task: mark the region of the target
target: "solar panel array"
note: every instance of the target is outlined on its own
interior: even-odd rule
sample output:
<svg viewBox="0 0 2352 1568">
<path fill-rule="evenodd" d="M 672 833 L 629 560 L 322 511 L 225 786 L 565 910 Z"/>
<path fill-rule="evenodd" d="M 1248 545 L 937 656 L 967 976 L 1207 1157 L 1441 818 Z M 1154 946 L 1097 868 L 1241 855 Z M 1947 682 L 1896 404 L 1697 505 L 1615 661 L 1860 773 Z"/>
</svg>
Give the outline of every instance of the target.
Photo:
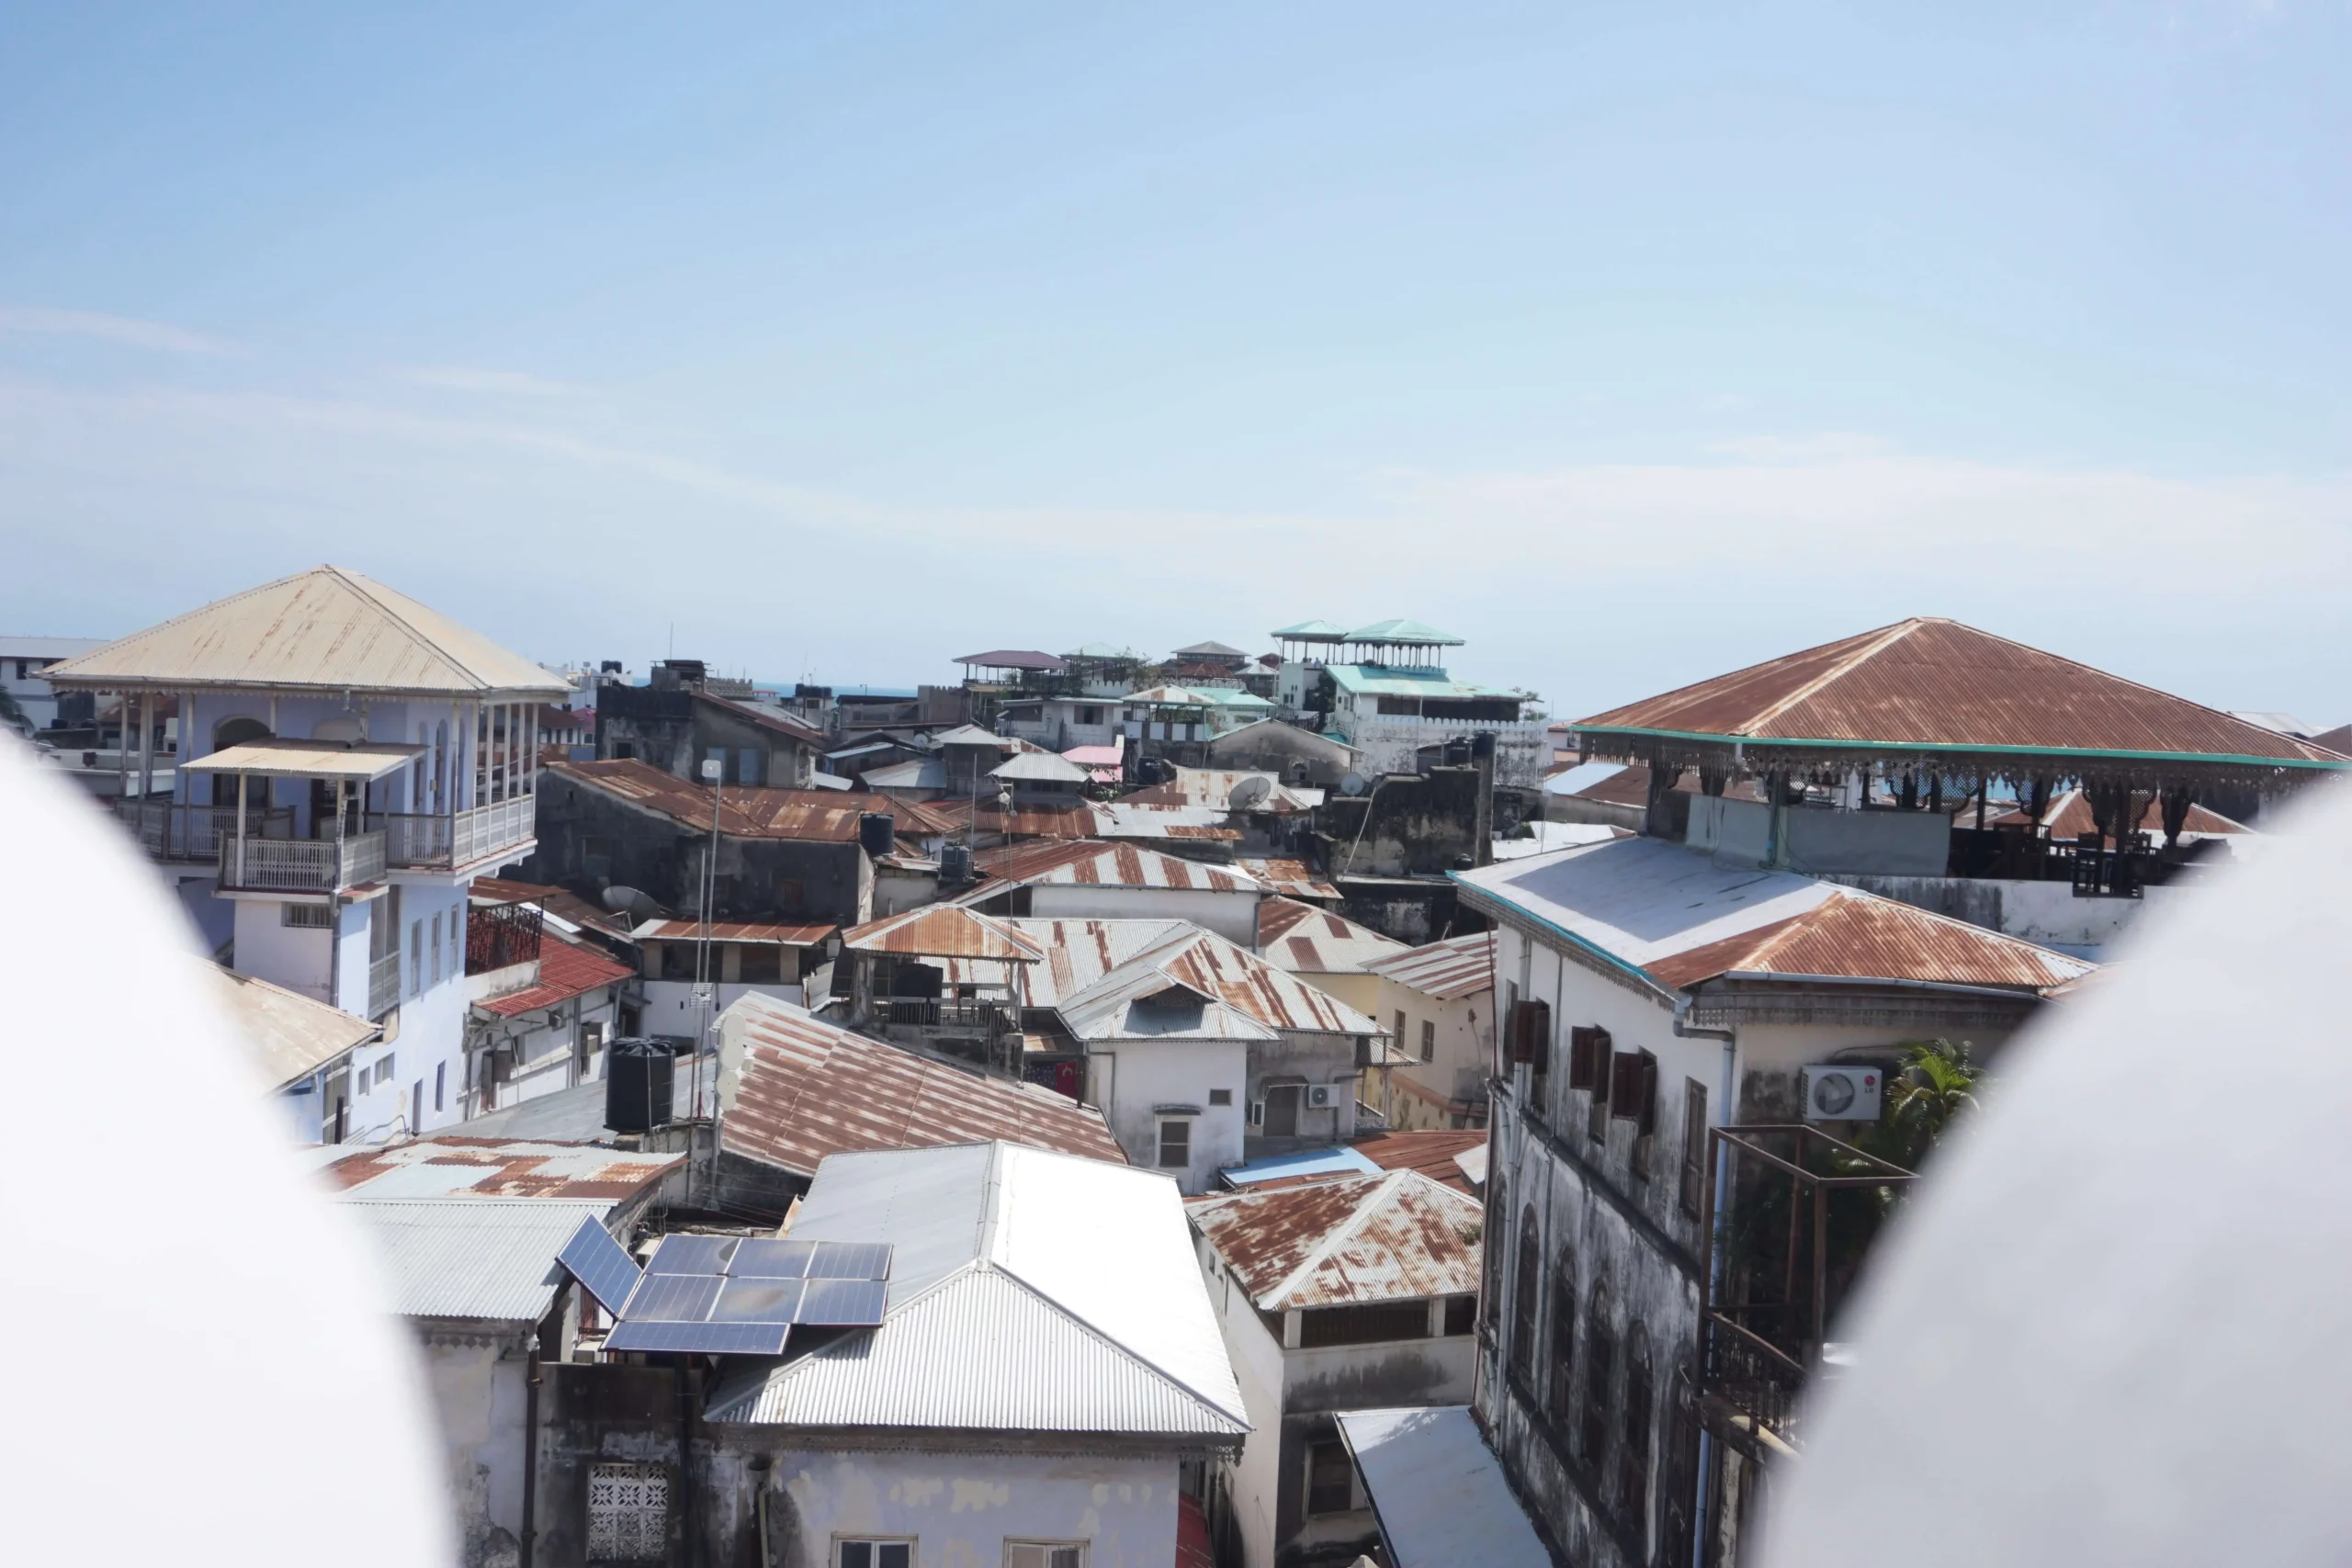
<svg viewBox="0 0 2352 1568">
<path fill-rule="evenodd" d="M 639 1278 L 630 1281 L 605 1345 L 607 1349 L 756 1355 L 780 1355 L 793 1326 L 867 1326 L 879 1324 L 887 1308 L 891 1248 L 886 1245 L 763 1237 L 744 1238 L 678 1234 L 662 1238 Z M 563 1261 L 595 1292 L 586 1268 L 603 1268 L 608 1280 L 618 1280 L 589 1237 L 576 1235 Z M 631 1271 L 636 1266 L 605 1237 Z M 575 1245 L 582 1249 L 581 1263 L 569 1257 Z"/>
<path fill-rule="evenodd" d="M 558 1256 L 558 1260 L 572 1274 L 607 1312 L 617 1317 L 641 1275 L 637 1263 L 594 1216 L 585 1217 Z"/>
</svg>

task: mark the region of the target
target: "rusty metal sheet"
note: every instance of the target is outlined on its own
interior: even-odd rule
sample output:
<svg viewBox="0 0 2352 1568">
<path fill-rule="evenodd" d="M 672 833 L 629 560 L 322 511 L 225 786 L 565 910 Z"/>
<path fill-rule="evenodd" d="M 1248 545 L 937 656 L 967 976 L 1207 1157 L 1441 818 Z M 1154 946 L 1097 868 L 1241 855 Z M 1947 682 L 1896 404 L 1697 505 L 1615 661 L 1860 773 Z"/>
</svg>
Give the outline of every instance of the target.
<svg viewBox="0 0 2352 1568">
<path fill-rule="evenodd" d="M 1370 971 L 1438 999 L 1456 1000 L 1492 989 L 1493 933 L 1488 931 L 1451 938 L 1409 950 L 1367 965 Z"/>
<path fill-rule="evenodd" d="M 594 990 L 628 980 L 636 971 L 593 949 L 570 942 L 552 931 L 543 931 L 540 948 L 538 982 L 518 990 L 475 1000 L 471 1006 L 486 1013 L 509 1018 L 548 1008 Z"/>
<path fill-rule="evenodd" d="M 1193 1200 L 1186 1206 L 1193 1224 L 1244 1284 L 1257 1308 L 1268 1311 L 1474 1294 L 1479 1288 L 1482 1206 L 1476 1199 L 1408 1168 L 1373 1177 L 1346 1176 Z"/>
<path fill-rule="evenodd" d="M 641 1193 L 684 1159 L 683 1153 L 640 1153 L 592 1145 L 503 1140 L 445 1134 L 349 1155 L 324 1167 L 325 1177 L 347 1198 L 540 1198 L 561 1201 L 620 1201 Z"/>
<path fill-rule="evenodd" d="M 988 1077 L 971 1068 L 923 1056 L 824 1023 L 798 1010 L 752 1001 L 737 1003 L 744 1055 L 736 1094 L 723 1122 L 723 1149 L 799 1175 L 812 1175 L 826 1155 L 856 1150 L 917 1148 L 997 1139 L 1121 1165 L 1126 1158 L 1099 1113 L 1039 1087 Z"/>
<path fill-rule="evenodd" d="M 1679 989 L 1729 973 L 1771 972 L 1860 979 L 1885 978 L 2042 991 L 2079 978 L 2096 965 L 2012 938 L 1860 891 L 1840 889 L 1804 913 L 1653 961 L 1645 967 L 1660 983 Z"/>
<path fill-rule="evenodd" d="M 1260 953 L 1269 963 L 1294 973 L 1317 974 L 1361 973 L 1380 960 L 1408 953 L 1407 945 L 1331 912 L 1281 897 L 1262 900 L 1258 910 L 1258 943 Z"/>
<path fill-rule="evenodd" d="M 951 829 L 944 820 L 922 806 L 885 795 L 851 792 L 728 786 L 719 793 L 718 830 L 728 837 L 836 842 L 854 841 L 859 836 L 861 818 L 866 813 L 891 814 L 897 832 L 942 836 Z M 665 815 L 683 826 L 707 832 L 712 823 L 713 803 L 710 788 L 678 778 L 635 759 L 552 764 L 546 771 Z"/>
<path fill-rule="evenodd" d="M 1915 618 L 1713 678 L 1577 721 L 1577 729 L 1660 730 L 1758 740 L 1797 739 L 2272 759 L 2295 763 L 2339 760 L 2323 748 L 2065 659 L 1945 619 Z"/>
<path fill-rule="evenodd" d="M 1128 842 L 1110 843 L 1091 840 L 1070 842 L 1039 841 L 988 852 L 976 857 L 977 866 L 1000 886 L 1074 884 L 1129 887 L 1161 887 L 1232 892 L 1260 892 L 1263 885 L 1237 869 L 1186 861 Z"/>
<path fill-rule="evenodd" d="M 837 928 L 831 923 L 796 924 L 773 924 L 714 921 L 708 931 L 714 942 L 769 942 L 799 947 L 820 945 Z M 703 933 L 701 922 L 693 919 L 663 919 L 645 921 L 629 933 L 635 940 L 698 941 Z"/>
<path fill-rule="evenodd" d="M 910 956 L 953 958 L 1034 964 L 1045 956 L 1039 944 L 1015 929 L 1012 922 L 956 905 L 931 905 L 847 930 L 842 942 L 846 951 Z"/>
<path fill-rule="evenodd" d="M 1488 1134 L 1483 1127 L 1464 1130 L 1442 1129 L 1390 1132 L 1356 1139 L 1351 1146 L 1384 1169 L 1411 1169 L 1456 1190 L 1474 1195 L 1478 1190 L 1459 1162 L 1462 1156 L 1486 1148 Z"/>
</svg>

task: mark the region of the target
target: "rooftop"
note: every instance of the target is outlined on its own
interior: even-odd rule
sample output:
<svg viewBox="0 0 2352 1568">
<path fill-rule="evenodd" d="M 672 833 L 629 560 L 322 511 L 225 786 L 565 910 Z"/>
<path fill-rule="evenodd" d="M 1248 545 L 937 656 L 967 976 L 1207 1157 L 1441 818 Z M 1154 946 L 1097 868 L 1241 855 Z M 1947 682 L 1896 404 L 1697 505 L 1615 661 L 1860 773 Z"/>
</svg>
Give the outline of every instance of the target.
<svg viewBox="0 0 2352 1568">
<path fill-rule="evenodd" d="M 251 688 L 434 696 L 563 697 L 571 689 L 561 678 L 379 582 L 345 569 L 322 565 L 220 600 L 65 660 L 44 673 L 52 683 L 101 691 L 162 684 L 176 688 Z"/>
<path fill-rule="evenodd" d="M 768 943 L 797 947 L 811 947 L 822 944 L 837 929 L 830 923 L 782 924 L 713 921 L 708 929 L 711 940 L 718 942 Z M 645 921 L 629 933 L 635 940 L 695 941 L 702 938 L 703 923 L 695 919 L 655 919 Z"/>
<path fill-rule="evenodd" d="M 545 1317 L 565 1280 L 555 1257 L 585 1217 L 604 1221 L 612 1205 L 604 1201 L 554 1201 L 526 1198 L 374 1198 L 346 1194 L 342 1203 L 377 1247 L 392 1290 L 391 1310 L 407 1316 L 532 1324 Z"/>
<path fill-rule="evenodd" d="M 718 820 L 721 832 L 729 837 L 851 843 L 859 838 L 861 818 L 867 813 L 889 813 L 900 834 L 944 834 L 949 825 L 922 806 L 884 795 L 856 792 L 729 786 L 720 791 Z M 706 833 L 710 830 L 713 809 L 711 790 L 635 760 L 550 763 L 548 773 L 570 779 Z"/>
<path fill-rule="evenodd" d="M 1460 1130 L 1436 1129 L 1379 1133 L 1356 1139 L 1351 1146 L 1385 1170 L 1411 1169 L 1464 1193 L 1475 1192 L 1483 1185 L 1487 1134 L 1484 1128 Z"/>
<path fill-rule="evenodd" d="M 1100 1114 L 1046 1089 L 991 1077 L 961 1064 L 920 1055 L 824 1023 L 798 1009 L 753 993 L 729 1007 L 720 1021 L 729 1051 L 741 1053 L 730 1084 L 722 1084 L 724 1151 L 803 1176 L 814 1172 L 826 1156 L 853 1151 L 918 1148 L 996 1138 L 1086 1158 L 1125 1164 L 1125 1156 Z"/>
<path fill-rule="evenodd" d="M 1494 933 L 1487 931 L 1444 939 L 1385 958 L 1368 966 L 1371 972 L 1442 1000 L 1458 999 L 1493 989 Z"/>
<path fill-rule="evenodd" d="M 955 657 L 954 662 L 980 669 L 1001 669 L 1057 673 L 1067 670 L 1067 660 L 1060 657 L 1035 649 L 1001 649 Z"/>
<path fill-rule="evenodd" d="M 852 1332 L 798 1359 L 736 1381 L 714 1393 L 707 1419 L 719 1424 L 829 1428 L 1049 1432 L 1163 1438 L 1177 1445 L 1231 1444 L 1249 1430 L 1249 1420 L 1192 1249 L 1175 1185 L 1159 1174 L 1043 1152 L 999 1141 L 923 1150 L 832 1155 L 819 1171 L 791 1229 L 794 1238 L 888 1244 L 893 1249 L 888 1310 L 878 1328 Z"/>
<path fill-rule="evenodd" d="M 1049 750 L 1017 753 L 989 772 L 989 777 L 1012 782 L 1085 784 L 1091 776 L 1086 768 Z"/>
<path fill-rule="evenodd" d="M 321 1168 L 326 1180 L 349 1199 L 530 1199 L 616 1204 L 639 1197 L 684 1160 L 683 1153 L 640 1153 L 589 1145 L 441 1134 L 381 1147 L 349 1150 L 326 1159 Z"/>
<path fill-rule="evenodd" d="M 846 951 L 920 957 L 949 957 L 1028 964 L 1036 963 L 1044 956 L 1037 944 L 1005 920 L 955 905 L 931 904 L 848 930 L 842 936 Z"/>
<path fill-rule="evenodd" d="M 1344 640 L 1350 643 L 1408 646 L 1462 646 L 1464 639 L 1442 631 L 1417 620 L 1403 618 L 1390 618 L 1352 629 L 1345 634 Z"/>
<path fill-rule="evenodd" d="M 1629 838 L 1453 874 L 1469 897 L 1502 905 L 1658 986 L 1677 990 L 1725 974 L 1770 971 L 1785 975 L 1884 979 L 2036 991 L 2076 978 L 2095 965 L 2018 940 L 1796 873 L 1720 866 L 1705 854 L 1664 840 Z"/>
<path fill-rule="evenodd" d="M 1554 1559 L 1533 1529 L 1467 1405 L 1345 1411 L 1336 1418 L 1374 1508 L 1393 1568 L 1452 1568 L 1455 1564 L 1477 1563 L 1483 1568 L 1549 1568 Z"/>
<path fill-rule="evenodd" d="M 1272 1311 L 1476 1293 L 1479 1287 L 1482 1207 L 1477 1200 L 1411 1169 L 1201 1196 L 1186 1205 L 1192 1223 L 1241 1280 L 1259 1310 Z"/>
<path fill-rule="evenodd" d="M 270 1086 L 277 1089 L 302 1079 L 346 1053 L 379 1037 L 381 1028 L 370 1021 L 259 978 L 236 974 L 209 962 L 198 961 L 211 976 L 225 1009 Z"/>
<path fill-rule="evenodd" d="M 1260 956 L 1276 967 L 1296 974 L 1335 974 L 1364 972 L 1378 961 L 1408 952 L 1407 945 L 1331 912 L 1277 896 L 1261 901 L 1258 912 L 1258 945 Z"/>
<path fill-rule="evenodd" d="M 1258 894 L 1262 885 L 1238 870 L 1187 861 L 1129 843 L 1041 840 L 987 851 L 976 856 L 976 866 L 987 878 L 960 899 L 971 903 L 1002 893 L 1006 885 L 1067 884 L 1126 887 L 1155 887 Z"/>
<path fill-rule="evenodd" d="M 578 996 L 631 978 L 636 971 L 588 945 L 571 942 L 554 931 L 543 931 L 538 959 L 539 977 L 536 984 L 513 991 L 476 999 L 473 1007 L 490 1015 L 510 1018 L 555 1006 Z"/>
<path fill-rule="evenodd" d="M 1408 697 L 1428 700 L 1481 698 L 1531 700 L 1526 694 L 1455 679 L 1440 670 L 1371 664 L 1334 664 L 1328 666 L 1328 672 L 1340 691 L 1354 694 Z"/>
<path fill-rule="evenodd" d="M 1648 736 L 1726 741 L 1774 741 L 1793 747 L 1930 749 L 2028 754 L 2082 753 L 2093 758 L 2244 762 L 2293 768 L 2342 766 L 2345 761 L 2324 748 L 2065 659 L 1942 618 L 1915 618 L 1702 682 L 1577 721 L 1577 729 L 1585 739 Z"/>
</svg>

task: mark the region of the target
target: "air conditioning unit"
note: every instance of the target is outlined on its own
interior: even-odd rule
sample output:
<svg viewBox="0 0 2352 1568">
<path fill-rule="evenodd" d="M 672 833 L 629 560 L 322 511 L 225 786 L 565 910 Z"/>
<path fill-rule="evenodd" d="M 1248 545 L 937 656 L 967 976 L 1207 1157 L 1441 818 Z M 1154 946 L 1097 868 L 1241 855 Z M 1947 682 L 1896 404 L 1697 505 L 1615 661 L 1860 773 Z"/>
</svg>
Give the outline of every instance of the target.
<svg viewBox="0 0 2352 1568">
<path fill-rule="evenodd" d="M 1884 1072 L 1875 1066 L 1809 1066 L 1803 1069 L 1805 1118 L 1810 1121 L 1876 1121 L 1881 1114 Z"/>
<path fill-rule="evenodd" d="M 1336 1103 L 1336 1090 L 1334 1086 L 1328 1084 L 1314 1084 L 1307 1087 L 1306 1100 L 1307 1106 L 1312 1109 L 1329 1109 Z"/>
</svg>

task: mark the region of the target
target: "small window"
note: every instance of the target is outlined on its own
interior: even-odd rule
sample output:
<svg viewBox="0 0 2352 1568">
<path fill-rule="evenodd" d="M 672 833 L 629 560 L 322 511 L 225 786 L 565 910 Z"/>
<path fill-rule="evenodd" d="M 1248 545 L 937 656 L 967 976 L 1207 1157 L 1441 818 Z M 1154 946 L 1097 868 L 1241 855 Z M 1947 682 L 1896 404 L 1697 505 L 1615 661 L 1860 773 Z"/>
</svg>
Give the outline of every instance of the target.
<svg viewBox="0 0 2352 1568">
<path fill-rule="evenodd" d="M 755 786 L 764 783 L 763 754 L 757 749 L 742 748 L 737 750 L 736 784 Z"/>
<path fill-rule="evenodd" d="M 447 1063 L 436 1064 L 434 1079 L 434 1108 L 436 1112 L 443 1111 L 445 1106 L 446 1075 Z"/>
<path fill-rule="evenodd" d="M 1228 1089 L 1213 1089 L 1208 1091 L 1208 1103 L 1212 1106 L 1222 1106 L 1228 1107 L 1233 1104 L 1233 1091 Z"/>
<path fill-rule="evenodd" d="M 842 1540 L 837 1542 L 835 1561 L 837 1568 L 914 1568 L 914 1542 L 910 1540 Z"/>
<path fill-rule="evenodd" d="M 1433 1062 L 1435 1053 L 1436 1029 L 1434 1021 L 1424 1020 L 1420 1027 L 1420 1059 L 1424 1062 Z"/>
<path fill-rule="evenodd" d="M 1190 1148 L 1191 1122 L 1187 1119 L 1170 1118 L 1161 1120 L 1159 1124 L 1159 1143 L 1158 1166 L 1164 1169 L 1181 1169 L 1188 1168 L 1191 1162 Z"/>
<path fill-rule="evenodd" d="M 1307 1492 L 1306 1511 L 1310 1516 L 1350 1512 L 1353 1506 L 1354 1468 L 1343 1444 L 1336 1439 L 1307 1444 Z"/>
<path fill-rule="evenodd" d="M 443 916 L 436 912 L 431 919 L 431 981 L 437 985 L 441 978 L 443 943 L 442 940 Z"/>
<path fill-rule="evenodd" d="M 666 1553 L 670 1487 L 667 1472 L 662 1467 L 628 1464 L 598 1464 L 591 1467 L 588 1487 L 586 1557 L 599 1562 L 659 1562 Z"/>
<path fill-rule="evenodd" d="M 1475 1332 L 1477 1301 L 1476 1295 L 1457 1295 L 1446 1299 L 1443 1322 L 1443 1334 L 1448 1337 L 1466 1336 Z"/>
<path fill-rule="evenodd" d="M 418 995 L 423 987 L 424 958 L 424 921 L 420 919 L 411 923 L 409 964 L 410 977 L 410 995 Z"/>
<path fill-rule="evenodd" d="M 1084 1568 L 1085 1548 L 1084 1543 L 1064 1542 L 1009 1541 L 1005 1545 L 1004 1568 Z"/>
<path fill-rule="evenodd" d="M 334 922 L 333 911 L 324 905 L 293 904 L 280 905 L 282 926 L 289 928 L 334 930 Z"/>
<path fill-rule="evenodd" d="M 1399 1050 L 1403 1049 L 1408 1039 L 1408 1021 L 1407 1012 L 1401 1009 L 1395 1011 L 1394 1020 L 1393 1036 Z"/>
</svg>

